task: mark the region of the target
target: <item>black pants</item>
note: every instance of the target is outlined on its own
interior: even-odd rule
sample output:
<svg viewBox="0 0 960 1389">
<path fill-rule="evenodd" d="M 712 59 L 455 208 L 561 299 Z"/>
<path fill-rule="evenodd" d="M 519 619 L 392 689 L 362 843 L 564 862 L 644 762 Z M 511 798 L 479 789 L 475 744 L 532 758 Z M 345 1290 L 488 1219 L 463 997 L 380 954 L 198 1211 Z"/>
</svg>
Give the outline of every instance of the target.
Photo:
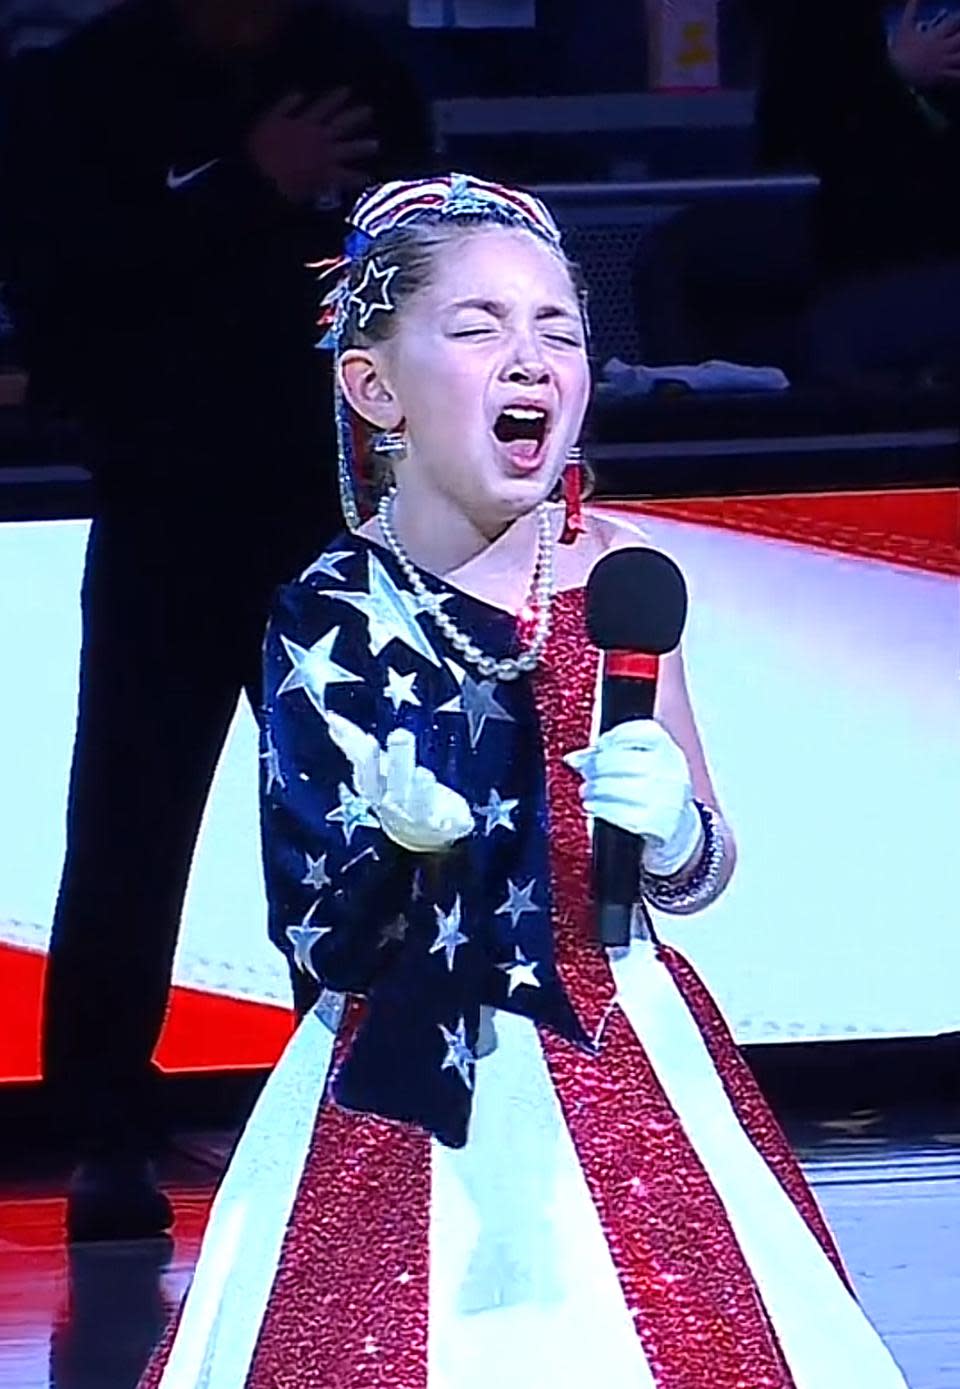
<svg viewBox="0 0 960 1389">
<path fill-rule="evenodd" d="M 194 846 L 213 773 L 242 690 L 259 711 L 263 632 L 273 590 L 299 572 L 340 526 L 323 489 L 297 488 L 271 499 L 269 482 L 257 504 L 221 503 L 194 496 L 105 501 L 92 524 L 82 595 L 83 632 L 78 719 L 68 801 L 66 858 L 54 920 L 46 982 L 43 1047 L 45 1079 L 66 1106 L 79 1137 L 92 1145 L 150 1142 L 159 1135 L 151 1058 L 163 1024 L 181 912 Z"/>
</svg>

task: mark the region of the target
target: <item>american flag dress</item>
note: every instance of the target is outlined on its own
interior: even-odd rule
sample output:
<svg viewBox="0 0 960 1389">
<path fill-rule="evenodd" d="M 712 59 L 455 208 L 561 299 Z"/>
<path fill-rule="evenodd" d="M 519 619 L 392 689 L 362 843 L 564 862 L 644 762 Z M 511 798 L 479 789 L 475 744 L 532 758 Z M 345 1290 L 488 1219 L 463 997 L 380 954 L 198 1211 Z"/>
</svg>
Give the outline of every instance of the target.
<svg viewBox="0 0 960 1389">
<path fill-rule="evenodd" d="M 565 753 L 588 742 L 594 722 L 599 657 L 586 638 L 582 589 L 557 595 L 550 644 L 536 673 L 509 684 L 474 679 L 440 637 L 387 552 L 353 535 L 339 541 L 279 596 L 265 645 L 267 704 L 263 732 L 263 823 L 271 934 L 321 990 L 263 1091 L 217 1194 L 190 1293 L 148 1369 L 141 1389 L 583 1389 L 904 1389 L 905 1380 L 859 1305 L 812 1194 L 709 992 L 679 951 L 643 937 L 615 957 L 594 944 L 588 829 Z M 330 708 L 383 742 L 395 727 L 415 732 L 418 760 L 466 797 L 477 818 L 472 837 L 442 860 L 420 861 L 389 843 L 325 726 Z M 520 635 L 511 615 L 437 583 L 458 626 L 497 657 L 516 651 Z"/>
</svg>

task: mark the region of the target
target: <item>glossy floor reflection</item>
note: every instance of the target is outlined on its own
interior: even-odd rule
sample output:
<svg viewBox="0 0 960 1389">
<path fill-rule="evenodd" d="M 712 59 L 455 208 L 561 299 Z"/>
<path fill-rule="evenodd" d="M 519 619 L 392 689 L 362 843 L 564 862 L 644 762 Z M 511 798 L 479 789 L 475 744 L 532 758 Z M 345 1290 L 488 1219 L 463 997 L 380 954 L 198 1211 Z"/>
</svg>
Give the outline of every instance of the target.
<svg viewBox="0 0 960 1389">
<path fill-rule="evenodd" d="M 232 1143 L 230 1132 L 185 1136 L 162 1166 L 162 1178 L 176 1205 L 177 1223 L 174 1239 L 66 1249 L 62 1229 L 65 1168 L 55 1156 L 45 1159 L 47 1170 L 0 1170 L 0 1389 L 133 1389 L 151 1349 L 189 1282 L 213 1190 Z M 889 1113 L 873 1110 L 816 1120 L 784 1120 L 834 1229 L 865 1306 L 903 1367 L 912 1389 L 960 1389 L 960 1120 L 955 1113 Z"/>
</svg>

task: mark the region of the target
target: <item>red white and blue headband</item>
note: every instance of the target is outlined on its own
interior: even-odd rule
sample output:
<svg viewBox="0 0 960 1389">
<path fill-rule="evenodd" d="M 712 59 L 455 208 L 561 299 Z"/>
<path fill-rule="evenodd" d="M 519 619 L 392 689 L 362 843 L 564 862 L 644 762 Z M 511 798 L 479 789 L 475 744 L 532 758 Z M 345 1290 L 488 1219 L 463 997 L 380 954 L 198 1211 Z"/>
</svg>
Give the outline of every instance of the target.
<svg viewBox="0 0 960 1389">
<path fill-rule="evenodd" d="M 558 249 L 561 242 L 560 229 L 545 204 L 533 194 L 459 173 L 452 173 L 441 177 L 410 182 L 390 182 L 369 190 L 360 197 L 349 219 L 351 227 L 373 241 L 384 233 L 428 217 L 439 217 L 444 220 L 475 216 L 507 224 L 523 226 Z"/>
<path fill-rule="evenodd" d="M 445 223 L 478 219 L 488 223 L 517 227 L 531 232 L 557 252 L 561 247 L 561 231 L 545 204 L 532 194 L 460 173 L 413 181 L 393 181 L 371 188 L 360 197 L 348 218 L 349 231 L 342 256 L 313 264 L 321 281 L 333 281 L 323 300 L 319 325 L 326 330 L 319 346 L 337 351 L 351 310 L 356 308 L 358 328 L 364 331 L 375 314 L 395 309 L 389 287 L 399 268 L 376 261 L 376 242 L 385 235 L 422 222 Z M 349 283 L 353 266 L 366 261 L 362 281 L 351 289 Z"/>
</svg>

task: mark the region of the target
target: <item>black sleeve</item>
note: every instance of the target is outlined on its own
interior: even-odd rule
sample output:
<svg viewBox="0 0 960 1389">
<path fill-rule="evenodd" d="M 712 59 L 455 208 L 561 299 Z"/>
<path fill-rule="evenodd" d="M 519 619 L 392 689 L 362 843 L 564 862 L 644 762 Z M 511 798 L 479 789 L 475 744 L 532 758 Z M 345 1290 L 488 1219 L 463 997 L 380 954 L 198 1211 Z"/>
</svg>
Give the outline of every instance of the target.
<svg viewBox="0 0 960 1389">
<path fill-rule="evenodd" d="M 131 109 L 119 94 L 113 101 L 104 98 L 105 77 L 94 63 L 73 64 L 56 54 L 15 66 L 8 89 L 0 146 L 0 194 L 3 267 L 23 349 L 30 365 L 33 354 L 48 351 L 50 337 L 83 341 L 82 323 L 89 314 L 122 327 L 126 314 L 142 318 L 144 297 L 161 301 L 181 285 L 194 282 L 234 242 L 255 238 L 299 215 L 237 151 L 225 150 L 205 173 L 176 188 L 169 188 L 163 161 L 157 158 L 147 108 Z"/>
<path fill-rule="evenodd" d="M 223 256 L 304 219 L 304 209 L 284 199 L 246 158 L 241 135 L 235 148 L 211 152 L 211 166 L 185 183 L 169 188 L 150 91 L 138 89 L 139 65 L 115 44 L 107 51 L 90 42 L 16 64 L 11 72 L 0 142 L 0 258 L 27 366 L 47 363 L 53 378 L 89 343 L 91 320 L 105 329 L 143 323 L 145 299 L 162 309 L 207 272 L 217 273 Z M 427 106 L 402 65 L 382 51 L 375 39 L 348 37 L 337 64 L 344 82 L 373 107 L 382 152 L 372 178 L 415 176 L 428 171 L 431 145 Z M 337 246 L 342 238 L 342 210 L 313 218 L 311 244 Z M 320 67 L 325 50 L 318 50 L 315 66 Z"/>
<path fill-rule="evenodd" d="M 221 241 L 273 224 L 290 212 L 290 207 L 237 151 L 223 150 L 204 174 L 172 190 L 161 167 L 144 169 L 140 152 L 150 139 L 126 125 L 126 119 L 137 120 L 121 109 L 103 109 L 83 83 L 58 81 L 54 72 L 26 74 L 11 93 L 4 145 L 13 204 L 3 203 L 21 242 L 36 234 L 78 264 L 108 267 L 114 273 L 153 271 L 180 264 L 185 257 L 210 255 Z"/>
</svg>

